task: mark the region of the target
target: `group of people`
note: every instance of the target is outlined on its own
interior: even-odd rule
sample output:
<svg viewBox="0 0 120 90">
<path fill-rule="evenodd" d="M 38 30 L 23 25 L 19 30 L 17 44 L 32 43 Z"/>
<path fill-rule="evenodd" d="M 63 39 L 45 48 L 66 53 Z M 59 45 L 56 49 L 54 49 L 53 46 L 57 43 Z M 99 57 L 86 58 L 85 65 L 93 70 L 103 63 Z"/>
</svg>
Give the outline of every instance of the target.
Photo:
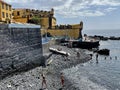
<svg viewBox="0 0 120 90">
<path fill-rule="evenodd" d="M 98 63 L 98 58 L 99 56 L 97 52 L 95 56 L 96 58 L 96 63 Z M 93 55 L 94 54 L 90 54 L 92 60 Z M 117 56 L 115 56 L 115 60 L 117 60 Z M 103 58 L 106 60 L 107 58 L 108 57 Z M 112 60 L 112 57 L 110 57 L 110 60 Z"/>
<path fill-rule="evenodd" d="M 42 80 L 42 89 L 45 88 L 47 88 L 47 82 L 44 74 L 41 74 Z M 60 76 L 60 82 L 63 89 L 64 86 L 64 76 L 62 72 Z"/>
</svg>

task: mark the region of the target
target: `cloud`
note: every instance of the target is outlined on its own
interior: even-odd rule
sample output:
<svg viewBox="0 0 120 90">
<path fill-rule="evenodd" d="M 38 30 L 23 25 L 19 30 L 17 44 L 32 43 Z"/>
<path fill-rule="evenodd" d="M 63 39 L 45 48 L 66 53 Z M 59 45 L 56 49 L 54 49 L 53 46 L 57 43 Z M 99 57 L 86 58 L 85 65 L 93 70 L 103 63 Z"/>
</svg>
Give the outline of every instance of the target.
<svg viewBox="0 0 120 90">
<path fill-rule="evenodd" d="M 92 5 L 104 5 L 115 6 L 119 6 L 120 5 L 120 1 L 118 0 L 93 0 L 91 4 Z"/>
<path fill-rule="evenodd" d="M 111 12 L 117 9 L 118 6 L 120 6 L 120 0 L 72 0 L 71 5 L 69 3 L 69 7 L 66 7 L 65 5 L 57 7 L 54 8 L 57 10 L 57 13 L 62 15 L 67 18 L 70 17 L 68 18 L 73 18 L 81 16 L 103 16 L 107 14 L 109 12 Z M 69 1 L 71 0 L 67 0 Z"/>
<path fill-rule="evenodd" d="M 55 10 L 55 14 L 59 14 L 66 18 L 73 18 L 81 16 L 101 16 L 105 15 L 109 12 L 111 12 L 117 9 L 120 5 L 120 0 L 48 0 L 50 1 L 46 0 L 19 0 L 21 1 L 17 0 L 4 0 L 7 2 L 13 5 L 13 7 L 18 8 L 31 8 L 36 9 L 51 10 L 49 9 L 54 8 Z"/>
<path fill-rule="evenodd" d="M 117 8 L 110 7 L 104 10 L 107 12 L 111 12 L 117 9 Z"/>
<path fill-rule="evenodd" d="M 60 12 L 59 14 L 63 15 L 64 18 L 76 18 L 82 16 L 101 16 L 105 15 L 103 12 L 99 11 L 85 10 L 81 12 L 66 12 L 68 13 L 65 12 L 61 14 Z"/>
<path fill-rule="evenodd" d="M 21 1 L 16 0 L 12 1 L 14 0 L 3 0 L 5 1 L 12 4 L 13 3 L 19 3 L 17 4 L 22 3 L 24 4 L 25 3 L 33 2 L 35 0 L 29 0 L 29 2 L 26 0 L 19 0 Z"/>
<path fill-rule="evenodd" d="M 120 6 L 120 1 L 118 0 L 68 0 L 68 1 L 69 3 L 70 2 L 70 4 L 68 3 L 69 4 L 66 6 L 66 4 L 64 6 L 64 4 L 62 6 L 58 6 L 54 7 L 58 14 L 62 15 L 67 18 L 73 18 L 81 16 L 103 16 L 107 14 L 109 12 L 111 12 L 117 9 L 118 6 Z M 67 4 L 67 2 L 66 0 L 65 4 L 66 2 Z M 67 7 L 67 6 L 70 6 L 68 7 Z"/>
</svg>

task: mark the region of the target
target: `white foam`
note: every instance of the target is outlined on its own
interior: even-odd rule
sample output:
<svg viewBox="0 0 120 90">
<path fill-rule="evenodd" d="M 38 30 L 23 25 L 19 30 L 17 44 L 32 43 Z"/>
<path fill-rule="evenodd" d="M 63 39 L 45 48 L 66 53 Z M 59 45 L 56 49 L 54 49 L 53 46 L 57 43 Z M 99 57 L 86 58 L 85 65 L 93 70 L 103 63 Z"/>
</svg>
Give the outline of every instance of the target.
<svg viewBox="0 0 120 90">
<path fill-rule="evenodd" d="M 73 83 L 75 87 L 77 87 L 81 90 L 108 90 L 103 86 L 99 85 L 96 83 L 90 80 L 87 76 L 87 73 L 89 72 L 85 71 L 81 71 L 83 72 L 77 71 L 81 68 L 78 68 L 77 66 L 69 69 L 63 70 L 64 73 L 66 78 L 72 82 L 70 83 Z M 86 75 L 82 74 L 85 73 Z"/>
</svg>

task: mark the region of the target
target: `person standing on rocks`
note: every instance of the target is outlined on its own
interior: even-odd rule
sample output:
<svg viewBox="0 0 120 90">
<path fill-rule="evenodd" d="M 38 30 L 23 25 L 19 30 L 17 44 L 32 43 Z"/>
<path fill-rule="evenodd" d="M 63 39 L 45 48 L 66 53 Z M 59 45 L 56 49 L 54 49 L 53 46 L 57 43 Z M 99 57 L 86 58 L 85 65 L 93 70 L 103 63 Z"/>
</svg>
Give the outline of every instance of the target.
<svg viewBox="0 0 120 90">
<path fill-rule="evenodd" d="M 64 59 L 64 61 L 67 61 L 68 60 L 68 56 L 69 56 L 67 52 L 64 56 L 63 54 L 62 56 Z"/>
<path fill-rule="evenodd" d="M 45 75 L 42 74 L 41 77 L 42 75 L 42 89 L 45 84 L 45 88 L 47 88 L 47 83 L 46 82 Z"/>
<path fill-rule="evenodd" d="M 98 63 L 98 52 L 96 55 L 96 63 Z"/>
<path fill-rule="evenodd" d="M 62 88 L 64 87 L 64 77 L 62 72 L 61 74 L 61 78 L 60 76 Z"/>
<path fill-rule="evenodd" d="M 117 60 L 117 56 L 115 56 L 115 60 Z"/>
<path fill-rule="evenodd" d="M 77 58 L 80 59 L 80 52 L 77 52 Z"/>
</svg>

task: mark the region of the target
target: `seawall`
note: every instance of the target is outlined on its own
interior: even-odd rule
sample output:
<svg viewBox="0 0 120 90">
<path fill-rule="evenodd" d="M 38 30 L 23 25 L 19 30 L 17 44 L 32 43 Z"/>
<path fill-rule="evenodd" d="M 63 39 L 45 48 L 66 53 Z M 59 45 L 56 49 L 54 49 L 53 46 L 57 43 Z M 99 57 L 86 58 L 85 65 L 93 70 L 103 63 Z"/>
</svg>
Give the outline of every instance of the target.
<svg viewBox="0 0 120 90">
<path fill-rule="evenodd" d="M 36 67 L 34 66 L 43 65 L 44 63 L 44 58 L 42 52 L 42 44 L 40 32 L 40 28 L 37 27 L 33 28 L 33 26 L 29 26 L 24 25 L 24 27 L 20 25 L 17 26 L 19 27 L 16 27 L 17 23 L 14 27 L 14 25 L 4 24 L 5 25 L 0 25 L 0 79 L 2 79 L 2 77 L 6 76 L 14 72 L 19 71 L 23 71 L 32 68 Z"/>
</svg>

